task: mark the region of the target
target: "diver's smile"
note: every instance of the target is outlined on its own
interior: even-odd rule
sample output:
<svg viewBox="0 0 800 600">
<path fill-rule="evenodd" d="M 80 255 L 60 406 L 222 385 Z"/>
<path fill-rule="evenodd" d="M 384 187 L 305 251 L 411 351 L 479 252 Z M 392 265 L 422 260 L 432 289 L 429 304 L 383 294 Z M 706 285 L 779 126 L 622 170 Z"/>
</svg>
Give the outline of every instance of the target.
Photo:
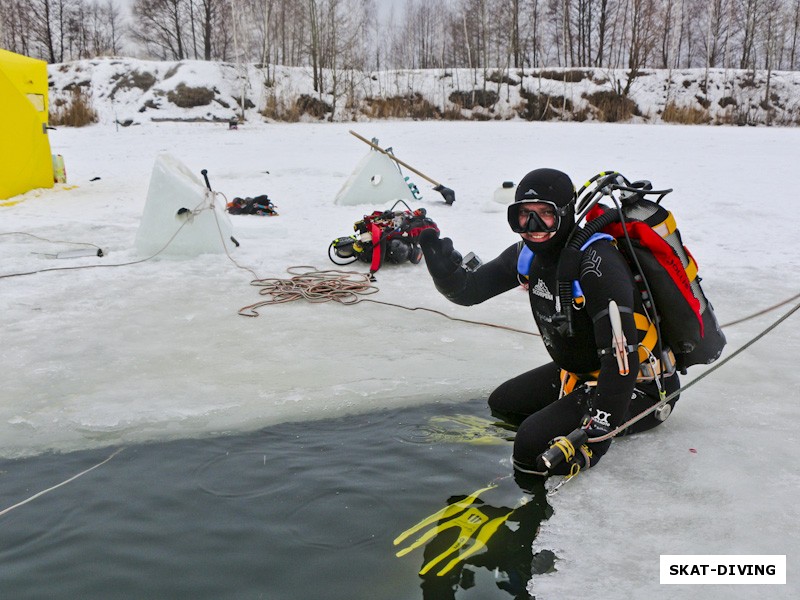
<svg viewBox="0 0 800 600">
<path fill-rule="evenodd" d="M 556 232 L 536 232 L 534 233 L 526 233 L 520 234 L 524 239 L 531 242 L 536 243 L 542 242 L 550 239 Z"/>
</svg>

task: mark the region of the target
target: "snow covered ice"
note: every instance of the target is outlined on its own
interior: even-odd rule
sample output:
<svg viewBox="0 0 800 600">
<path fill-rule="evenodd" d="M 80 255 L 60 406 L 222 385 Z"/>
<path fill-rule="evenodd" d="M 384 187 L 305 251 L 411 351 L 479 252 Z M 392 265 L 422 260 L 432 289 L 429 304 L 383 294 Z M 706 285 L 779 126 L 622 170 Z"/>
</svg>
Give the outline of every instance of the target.
<svg viewBox="0 0 800 600">
<path fill-rule="evenodd" d="M 448 207 L 426 181 L 406 172 L 425 195 L 420 203 L 462 253 L 472 251 L 487 261 L 516 240 L 492 195 L 503 181 L 518 181 L 530 169 L 548 165 L 568 172 L 578 185 L 599 171 L 611 169 L 676 190 L 665 199 L 700 267 L 703 286 L 723 325 L 792 297 L 800 291 L 800 259 L 796 250 L 800 206 L 794 178 L 800 158 L 800 129 L 514 122 L 379 122 L 351 124 L 244 124 L 232 132 L 226 125 L 154 123 L 120 129 L 108 124 L 50 132 L 52 149 L 65 157 L 69 183 L 13 198 L 21 202 L 0 207 L 2 275 L 90 265 L 96 268 L 45 272 L 1 279 L 4 384 L 0 393 L 0 456 L 9 457 L 255 429 L 280 422 L 362 413 L 385 407 L 484 397 L 501 381 L 548 360 L 541 340 L 519 333 L 451 321 L 435 314 L 368 303 L 354 305 L 293 303 L 263 308 L 259 318 L 243 318 L 236 311 L 261 299 L 251 279 L 288 276 L 286 269 L 297 264 L 333 269 L 326 252 L 332 239 L 352 233 L 353 223 L 378 206 L 335 206 L 333 198 L 368 150 L 348 129 L 392 147 L 397 156 L 456 191 L 456 204 Z M 752 586 L 659 586 L 659 554 L 787 554 L 788 583 L 764 591 L 767 598 L 796 598 L 798 558 L 798 427 L 800 319 L 795 314 L 762 340 L 684 393 L 668 423 L 652 432 L 616 442 L 600 466 L 566 485 L 552 500 L 556 513 L 543 526 L 534 546 L 556 551 L 558 572 L 533 578 L 536 598 L 577 598 L 601 584 L 605 598 L 753 598 Z M 229 198 L 268 194 L 280 217 L 230 216 L 234 235 L 241 245 L 230 253 L 236 265 L 223 253 L 143 260 L 135 245 L 156 156 L 169 152 L 197 175 L 206 168 L 213 188 Z M 513 291 L 472 309 L 452 305 L 435 291 L 424 265 L 385 265 L 378 273 L 374 299 L 534 331 L 526 294 Z M 727 356 L 789 310 L 790 305 L 727 329 Z M 100 245 L 106 256 L 54 260 L 51 255 L 77 248 L 63 241 Z M 682 380 L 687 383 L 707 369 L 696 366 Z"/>
</svg>

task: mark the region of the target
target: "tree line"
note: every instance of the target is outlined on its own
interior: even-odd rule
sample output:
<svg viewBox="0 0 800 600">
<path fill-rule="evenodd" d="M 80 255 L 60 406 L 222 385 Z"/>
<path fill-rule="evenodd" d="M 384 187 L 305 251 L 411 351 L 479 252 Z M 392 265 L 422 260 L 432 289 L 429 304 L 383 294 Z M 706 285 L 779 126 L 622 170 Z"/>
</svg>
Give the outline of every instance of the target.
<svg viewBox="0 0 800 600">
<path fill-rule="evenodd" d="M 53 63 L 121 54 L 156 60 L 192 59 L 308 67 L 322 86 L 322 71 L 451 68 L 463 67 L 480 70 L 580 67 L 628 69 L 634 74 L 644 68 L 719 68 L 797 70 L 800 64 L 800 0 L 409 0 L 387 18 L 380 18 L 374 0 L 132 0 L 126 12 L 118 0 L 0 0 L 0 47 Z"/>
</svg>

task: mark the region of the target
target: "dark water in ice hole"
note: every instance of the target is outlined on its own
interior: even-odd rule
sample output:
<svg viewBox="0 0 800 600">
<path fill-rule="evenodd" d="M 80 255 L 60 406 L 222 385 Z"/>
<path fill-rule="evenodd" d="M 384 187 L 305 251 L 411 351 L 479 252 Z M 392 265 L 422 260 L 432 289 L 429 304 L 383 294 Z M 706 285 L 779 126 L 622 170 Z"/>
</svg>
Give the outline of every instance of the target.
<svg viewBox="0 0 800 600">
<path fill-rule="evenodd" d="M 455 404 L 436 404 L 329 420 L 285 424 L 246 434 L 129 446 L 103 466 L 0 517 L 0 599 L 255 599 L 278 600 L 303 598 L 393 600 L 411 599 L 528 598 L 525 587 L 531 572 L 531 544 L 541 520 L 551 513 L 541 487 L 510 477 L 511 445 L 500 428 L 491 428 L 497 444 L 467 443 L 461 439 L 480 434 L 454 422 L 432 423 L 431 418 L 468 414 L 485 419 L 489 416 L 484 400 Z M 436 512 L 494 482 L 498 486 L 479 494 L 472 508 L 490 520 L 515 510 L 488 541 L 488 547 L 440 576 L 435 574 L 456 555 L 450 554 L 423 577 L 418 574 L 423 565 L 447 550 L 457 537 L 457 526 L 448 528 L 399 559 L 394 555 L 436 525 L 423 528 L 395 547 L 392 541 L 401 533 Z M 105 449 L 0 461 L 0 511 L 105 460 L 113 449 Z M 456 511 L 440 523 L 469 524 L 468 513 Z"/>
</svg>

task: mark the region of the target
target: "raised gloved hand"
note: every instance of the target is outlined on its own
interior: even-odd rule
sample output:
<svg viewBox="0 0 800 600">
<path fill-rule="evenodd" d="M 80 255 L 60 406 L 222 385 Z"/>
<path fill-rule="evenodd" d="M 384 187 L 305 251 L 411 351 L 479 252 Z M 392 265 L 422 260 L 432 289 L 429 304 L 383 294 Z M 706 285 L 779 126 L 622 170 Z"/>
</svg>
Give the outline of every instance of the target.
<svg viewBox="0 0 800 600">
<path fill-rule="evenodd" d="M 439 238 L 439 232 L 434 229 L 431 228 L 423 230 L 419 236 L 419 243 L 425 257 L 427 267 L 433 278 L 443 278 L 454 273 L 457 269 L 461 267 L 462 258 L 461 254 L 454 249 L 452 240 L 449 238 Z"/>
</svg>

